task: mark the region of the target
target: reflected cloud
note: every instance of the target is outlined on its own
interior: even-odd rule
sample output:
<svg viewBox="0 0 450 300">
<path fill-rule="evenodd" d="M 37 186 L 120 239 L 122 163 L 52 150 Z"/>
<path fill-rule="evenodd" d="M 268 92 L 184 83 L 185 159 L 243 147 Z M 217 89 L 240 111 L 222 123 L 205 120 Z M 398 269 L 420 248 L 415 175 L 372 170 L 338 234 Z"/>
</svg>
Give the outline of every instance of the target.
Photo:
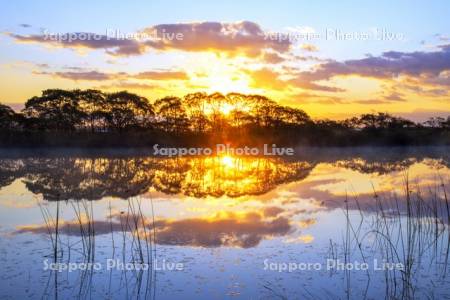
<svg viewBox="0 0 450 300">
<path fill-rule="evenodd" d="M 154 230 L 156 243 L 162 245 L 190 246 L 195 247 L 231 247 L 248 248 L 255 247 L 263 240 L 286 235 L 292 230 L 289 220 L 285 217 L 279 215 L 284 209 L 273 207 L 271 217 L 257 211 L 243 212 L 220 212 L 210 217 L 189 218 L 180 220 L 162 219 L 152 220 L 145 218 L 135 222 L 135 216 L 122 212 L 114 214 L 110 220 L 96 220 L 88 225 L 86 221 L 61 221 L 58 226 L 58 233 L 73 236 L 83 236 L 83 227 L 91 226 L 96 235 L 108 234 L 112 232 L 129 232 L 133 234 L 139 233 L 140 235 L 151 234 Z M 31 233 L 36 234 L 47 234 L 55 231 L 55 225 L 48 224 L 31 225 L 19 226 L 13 234 Z"/>
<path fill-rule="evenodd" d="M 184 245 L 206 247 L 215 247 L 226 246 L 246 248 L 255 247 L 264 239 L 285 235 L 290 231 L 291 227 L 287 218 L 283 217 L 279 217 L 269 220 L 265 219 L 260 213 L 250 212 L 239 215 L 231 213 L 220 214 L 208 219 L 196 218 L 176 221 L 162 222 L 160 227 L 157 231 L 157 243 L 169 245 Z"/>
<path fill-rule="evenodd" d="M 309 219 L 304 219 L 299 221 L 298 224 L 301 229 L 305 229 L 315 224 L 316 224 L 316 220 L 311 218 L 307 218 Z"/>
<path fill-rule="evenodd" d="M 301 235 L 297 237 L 293 238 L 290 238 L 284 241 L 286 243 L 298 243 L 309 244 L 313 242 L 314 241 L 314 237 L 312 235 L 308 234 L 306 235 Z"/>
</svg>

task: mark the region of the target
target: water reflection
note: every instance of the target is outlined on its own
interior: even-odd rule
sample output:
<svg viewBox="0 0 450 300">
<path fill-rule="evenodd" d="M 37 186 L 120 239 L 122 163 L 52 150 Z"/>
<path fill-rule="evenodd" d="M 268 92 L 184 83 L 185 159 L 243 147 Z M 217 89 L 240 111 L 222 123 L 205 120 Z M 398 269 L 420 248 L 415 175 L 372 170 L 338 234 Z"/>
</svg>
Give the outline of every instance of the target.
<svg viewBox="0 0 450 300">
<path fill-rule="evenodd" d="M 261 241 L 289 235 L 299 229 L 304 229 L 316 223 L 312 215 L 321 211 L 343 208 L 365 212 L 377 212 L 379 205 L 394 207 L 401 215 L 407 212 L 409 203 L 398 198 L 404 191 L 403 186 L 413 173 L 420 174 L 420 182 L 414 189 L 438 188 L 445 180 L 437 175 L 450 175 L 448 155 L 446 151 L 429 152 L 421 157 L 420 152 L 406 153 L 391 149 L 382 156 L 376 155 L 371 151 L 363 151 L 357 154 L 331 151 L 311 156 L 306 154 L 289 159 L 256 157 L 188 157 L 165 159 L 145 156 L 117 157 L 73 157 L 1 158 L 0 178 L 5 186 L 20 178 L 28 191 L 36 195 L 41 195 L 44 201 L 68 201 L 75 208 L 73 203 L 111 198 L 149 200 L 157 193 L 179 200 L 194 199 L 194 204 L 186 209 L 198 212 L 184 218 L 186 208 L 175 209 L 180 215 L 173 217 L 154 216 L 150 219 L 143 219 L 141 226 L 154 233 L 157 244 L 204 247 L 226 247 L 255 248 Z M 129 204 L 110 214 L 105 220 L 93 219 L 90 224 L 97 235 L 120 231 L 133 233 L 137 230 L 130 223 L 130 208 Z M 79 225 L 86 225 L 83 217 L 90 216 L 84 203 L 85 214 L 75 212 L 76 218 L 61 221 L 58 229 L 61 234 L 76 236 L 84 234 Z M 29 233 L 42 234 L 55 231 L 55 223 L 45 222 L 44 224 L 22 225 L 13 233 Z M 422 197 L 433 197 L 440 208 L 434 211 L 425 209 L 421 212 L 424 217 L 434 214 L 446 222 L 445 198 L 436 189 L 434 194 Z M 231 204 L 239 208 L 220 207 L 209 210 L 203 206 L 217 198 L 224 203 L 229 199 L 238 199 Z M 287 243 L 301 242 L 306 243 L 313 241 L 314 237 L 302 234 L 285 239 Z M 244 207 L 238 203 L 256 201 L 263 205 Z M 196 199 L 206 199 L 201 205 Z M 306 204 L 307 208 L 300 207 Z"/>
<path fill-rule="evenodd" d="M 219 197 L 225 195 L 231 197 L 263 194 L 280 184 L 305 178 L 313 167 L 312 163 L 302 161 L 286 162 L 279 159 L 249 158 L 221 157 L 160 159 L 148 157 L 146 158 L 54 158 L 4 159 L 0 160 L 0 187 L 10 185 L 15 179 L 23 178 L 28 190 L 36 194 L 43 194 L 44 198 L 51 201 L 57 200 L 80 199 L 97 200 L 107 196 L 125 198 L 142 194 L 153 188 L 158 191 L 168 194 L 182 194 L 199 198 L 207 196 Z"/>
<path fill-rule="evenodd" d="M 0 249 L 10 257 L 25 257 L 23 262 L 10 259 L 6 262 L 8 274 L 1 277 L 12 285 L 21 286 L 25 272 L 49 281 L 43 298 L 55 298 L 73 295 L 84 298 L 94 295 L 102 297 L 165 298 L 181 297 L 188 298 L 240 295 L 244 298 L 278 297 L 291 298 L 299 293 L 299 282 L 308 282 L 308 291 L 300 293 L 319 298 L 371 297 L 406 298 L 428 295 L 430 281 L 434 284 L 437 298 L 447 296 L 448 260 L 450 249 L 448 226 L 450 218 L 448 192 L 450 173 L 448 149 L 412 149 L 405 151 L 382 149 L 301 151 L 295 158 L 231 157 L 190 157 L 165 159 L 141 155 L 63 155 L 37 156 L 3 155 L 0 159 L 0 200 L 4 237 Z M 261 270 L 264 260 L 307 262 L 322 261 L 327 258 L 349 260 L 368 260 L 374 257 L 402 263 L 408 267 L 407 272 L 363 273 L 320 273 L 276 274 Z M 56 273 L 49 274 L 39 269 L 41 259 L 48 258 L 56 262 L 73 261 L 96 262 L 111 258 L 119 259 L 125 262 L 152 262 L 155 257 L 186 263 L 188 270 L 179 273 L 137 272 L 81 272 L 76 274 Z M 220 282 L 228 282 L 230 273 L 240 281 L 229 290 Z M 106 279 L 108 287 L 100 290 L 95 287 Z M 325 286 L 334 290 L 323 293 L 324 277 L 328 278 Z M 15 264 L 22 265 L 22 271 L 14 271 Z M 40 296 L 39 287 L 29 288 Z M 423 277 L 430 269 L 434 276 Z M 12 294 L 0 291 L 0 297 Z M 364 287 L 354 285 L 364 281 Z"/>
<path fill-rule="evenodd" d="M 134 217 L 122 212 L 111 216 L 111 220 L 95 220 L 90 225 L 94 229 L 96 235 L 109 234 L 113 232 L 129 232 L 145 236 L 144 229 L 145 225 L 148 234 L 155 232 L 155 239 L 159 245 L 171 245 L 205 247 L 219 247 L 223 246 L 248 248 L 257 246 L 262 239 L 285 235 L 291 230 L 291 226 L 287 218 L 279 215 L 284 210 L 268 208 L 260 212 L 248 212 L 242 213 L 222 212 L 210 217 L 190 218 L 178 220 L 160 219 L 153 222 L 148 217 L 142 220 L 143 224 L 139 224 L 139 232 L 134 225 Z M 85 233 L 79 227 L 87 227 L 87 223 L 76 220 L 59 223 L 59 233 L 74 236 L 81 236 Z M 55 232 L 55 227 L 47 224 L 20 226 L 14 234 L 26 233 L 43 234 L 50 232 Z"/>
<path fill-rule="evenodd" d="M 200 198 L 209 196 L 216 197 L 236 197 L 265 194 L 279 185 L 306 179 L 310 173 L 318 164 L 325 163 L 367 174 L 382 175 L 405 170 L 413 164 L 423 162 L 436 169 L 449 167 L 450 159 L 445 149 L 436 152 L 416 153 L 400 153 L 393 149 L 387 152 L 384 148 L 383 155 L 365 151 L 356 154 L 343 151 L 308 154 L 300 155 L 290 159 L 257 157 L 187 157 L 166 159 L 151 157 L 67 157 L 0 158 L 0 188 L 10 185 L 14 180 L 22 178 L 28 190 L 35 194 L 42 194 L 45 199 L 50 201 L 76 199 L 98 200 L 110 196 L 124 199 L 143 194 L 152 189 L 167 194 L 179 194 Z"/>
</svg>

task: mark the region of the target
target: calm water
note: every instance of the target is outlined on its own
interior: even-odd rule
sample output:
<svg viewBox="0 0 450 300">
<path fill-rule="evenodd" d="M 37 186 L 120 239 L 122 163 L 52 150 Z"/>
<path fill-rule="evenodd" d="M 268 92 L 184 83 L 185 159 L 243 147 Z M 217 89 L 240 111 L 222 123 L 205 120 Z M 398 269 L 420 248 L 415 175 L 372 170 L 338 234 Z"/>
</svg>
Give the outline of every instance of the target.
<svg viewBox="0 0 450 300">
<path fill-rule="evenodd" d="M 450 272 L 447 263 L 450 243 L 448 227 L 450 214 L 446 197 L 450 194 L 450 153 L 448 148 L 363 148 L 359 149 L 297 150 L 295 158 L 217 157 L 156 158 L 140 153 L 110 152 L 89 153 L 59 152 L 34 154 L 15 151 L 0 152 L 0 299 L 48 298 L 105 298 L 198 299 L 224 298 L 311 299 L 450 298 Z M 383 261 L 397 264 L 380 268 Z M 119 267 L 134 262 L 135 268 Z"/>
</svg>

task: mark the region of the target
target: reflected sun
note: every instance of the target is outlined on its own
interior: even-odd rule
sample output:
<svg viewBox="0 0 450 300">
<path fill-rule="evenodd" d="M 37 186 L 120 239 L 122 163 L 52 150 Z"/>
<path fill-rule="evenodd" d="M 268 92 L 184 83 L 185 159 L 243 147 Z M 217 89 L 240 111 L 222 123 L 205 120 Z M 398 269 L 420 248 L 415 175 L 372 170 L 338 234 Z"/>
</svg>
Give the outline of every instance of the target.
<svg viewBox="0 0 450 300">
<path fill-rule="evenodd" d="M 228 167 L 232 168 L 234 165 L 234 159 L 230 156 L 226 155 L 222 157 L 221 158 L 221 164 L 227 167 Z"/>
<path fill-rule="evenodd" d="M 224 103 L 220 108 L 220 110 L 222 114 L 227 115 L 236 108 L 235 106 L 228 103 Z"/>
</svg>

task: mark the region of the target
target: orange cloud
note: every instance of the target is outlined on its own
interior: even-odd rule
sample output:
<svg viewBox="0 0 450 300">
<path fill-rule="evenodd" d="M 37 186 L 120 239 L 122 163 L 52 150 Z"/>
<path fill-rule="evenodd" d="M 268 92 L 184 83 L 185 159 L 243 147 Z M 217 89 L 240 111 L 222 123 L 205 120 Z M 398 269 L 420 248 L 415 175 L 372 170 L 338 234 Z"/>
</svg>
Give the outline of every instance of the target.
<svg viewBox="0 0 450 300">
<path fill-rule="evenodd" d="M 266 68 L 261 69 L 253 71 L 249 70 L 245 71 L 251 78 L 251 85 L 256 88 L 262 88 L 266 89 L 267 88 L 271 89 L 280 90 L 287 88 L 288 86 L 287 82 L 283 80 L 279 79 L 279 74 L 278 73 Z"/>
<path fill-rule="evenodd" d="M 304 44 L 300 45 L 300 47 L 303 51 L 304 50 L 310 52 L 317 52 L 319 50 L 315 45 L 309 44 Z"/>
</svg>

